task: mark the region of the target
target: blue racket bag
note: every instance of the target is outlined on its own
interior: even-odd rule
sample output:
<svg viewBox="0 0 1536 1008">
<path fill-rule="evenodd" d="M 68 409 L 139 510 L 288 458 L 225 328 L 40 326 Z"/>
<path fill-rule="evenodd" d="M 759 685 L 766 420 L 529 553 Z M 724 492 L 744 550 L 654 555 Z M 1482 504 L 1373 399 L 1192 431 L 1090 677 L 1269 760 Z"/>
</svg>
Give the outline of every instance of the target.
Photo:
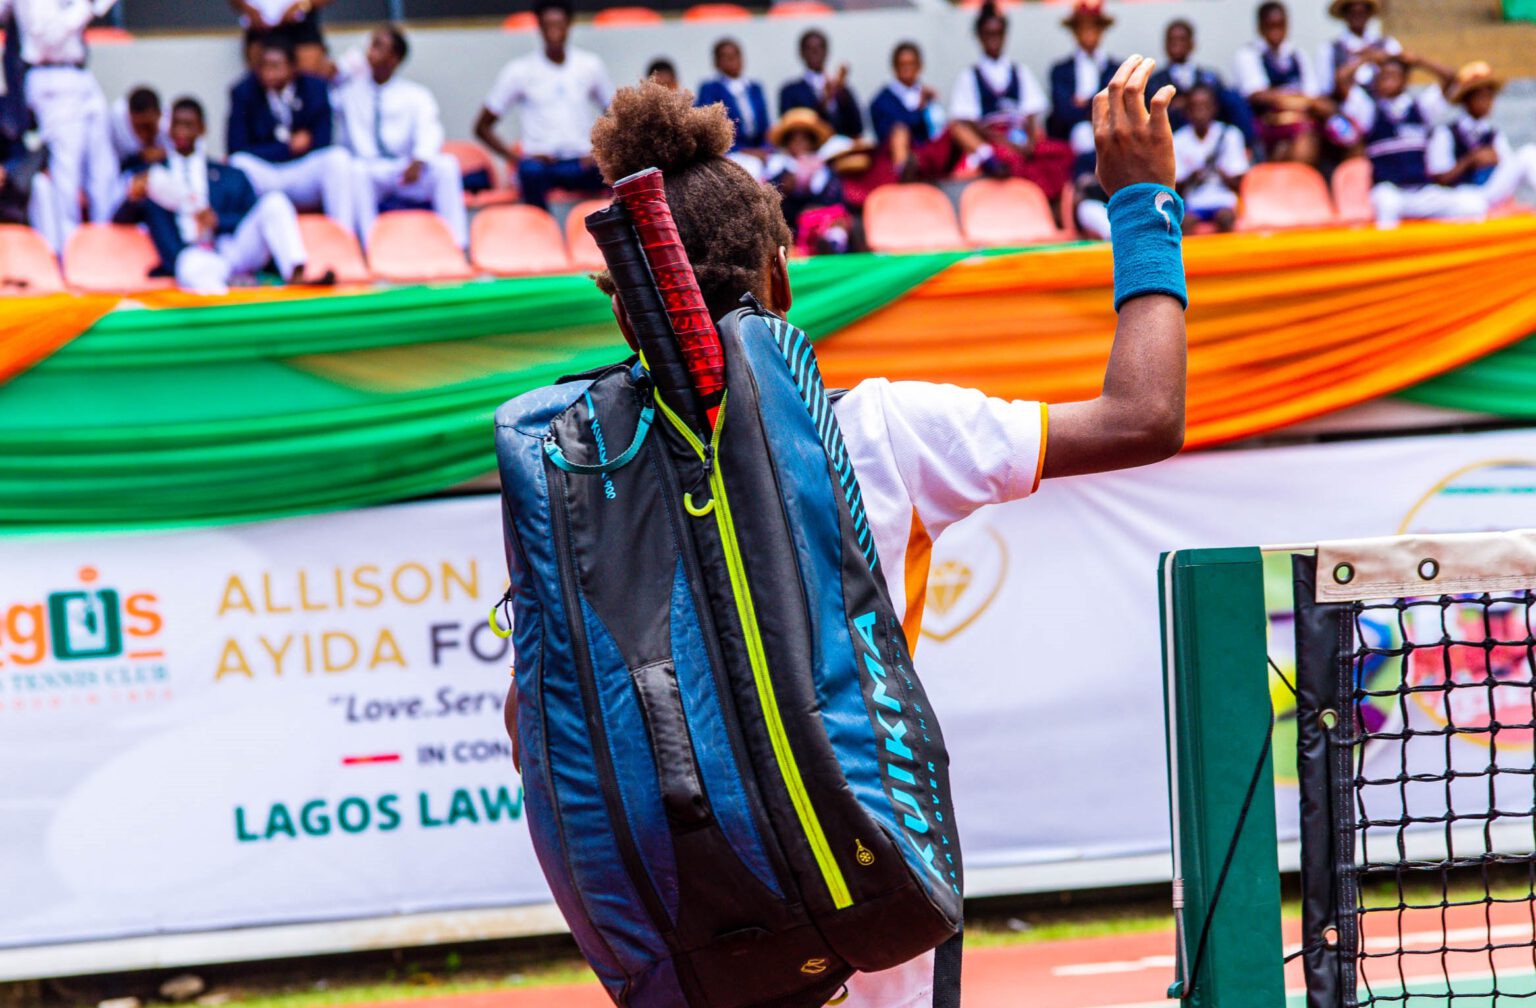
<svg viewBox="0 0 1536 1008">
<path fill-rule="evenodd" d="M 889 598 L 850 462 L 806 334 L 753 306 L 720 320 L 729 387 L 708 441 L 657 399 L 645 369 L 632 360 L 522 395 L 499 409 L 495 426 L 503 499 L 516 665 L 517 719 L 528 824 L 542 868 L 575 939 L 615 1002 L 636 1008 L 818 1006 L 834 997 L 852 972 L 889 969 L 945 942 L 961 927 L 962 867 L 943 742 Z"/>
</svg>

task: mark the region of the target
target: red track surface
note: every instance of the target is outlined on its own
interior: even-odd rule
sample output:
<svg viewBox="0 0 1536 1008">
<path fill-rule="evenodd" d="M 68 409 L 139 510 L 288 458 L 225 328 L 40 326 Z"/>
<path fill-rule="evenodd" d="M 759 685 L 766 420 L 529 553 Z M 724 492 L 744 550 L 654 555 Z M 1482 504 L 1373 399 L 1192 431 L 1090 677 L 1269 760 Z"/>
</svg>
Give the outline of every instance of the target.
<svg viewBox="0 0 1536 1008">
<path fill-rule="evenodd" d="M 1166 990 L 1174 975 L 1174 941 L 1171 931 L 966 950 L 963 983 L 964 1008 L 1142 1008 L 1167 1008 Z M 1450 908 L 1443 917 L 1440 911 L 1406 911 L 1399 920 L 1397 913 L 1370 915 L 1366 929 L 1367 952 L 1389 949 L 1440 949 L 1443 933 L 1449 933 L 1451 946 L 1480 949 L 1485 943 L 1523 945 L 1491 953 L 1502 982 L 1529 985 L 1536 970 L 1536 921 L 1528 904 L 1500 904 L 1487 911 L 1481 906 Z M 534 989 L 457 995 L 437 999 L 394 1002 L 372 1008 L 607 1008 L 612 1004 L 595 983 Z M 1439 981 L 1448 971 L 1460 991 L 1487 989 L 1489 952 L 1402 956 L 1403 977 Z M 1398 958 L 1370 960 L 1367 974 L 1378 987 L 1398 987 Z M 1295 962 L 1287 972 L 1287 986 L 1293 994 L 1301 988 L 1300 964 Z M 1285 935 L 1288 951 L 1300 942 L 1299 926 L 1290 922 Z"/>
</svg>

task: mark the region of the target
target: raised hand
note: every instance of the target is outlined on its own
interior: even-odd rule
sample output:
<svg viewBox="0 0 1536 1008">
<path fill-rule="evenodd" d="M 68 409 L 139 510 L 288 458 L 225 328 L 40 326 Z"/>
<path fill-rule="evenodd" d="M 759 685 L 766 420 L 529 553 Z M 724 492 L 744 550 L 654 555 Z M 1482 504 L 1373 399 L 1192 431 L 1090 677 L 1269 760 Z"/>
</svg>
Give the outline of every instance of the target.
<svg viewBox="0 0 1536 1008">
<path fill-rule="evenodd" d="M 1093 99 L 1093 122 L 1100 183 L 1110 196 L 1120 189 L 1139 183 L 1153 183 L 1173 187 L 1177 178 L 1168 108 L 1177 90 L 1170 84 L 1152 97 L 1149 108 L 1145 98 L 1146 84 L 1157 62 L 1153 59 L 1133 56 L 1122 64 L 1107 87 Z"/>
</svg>

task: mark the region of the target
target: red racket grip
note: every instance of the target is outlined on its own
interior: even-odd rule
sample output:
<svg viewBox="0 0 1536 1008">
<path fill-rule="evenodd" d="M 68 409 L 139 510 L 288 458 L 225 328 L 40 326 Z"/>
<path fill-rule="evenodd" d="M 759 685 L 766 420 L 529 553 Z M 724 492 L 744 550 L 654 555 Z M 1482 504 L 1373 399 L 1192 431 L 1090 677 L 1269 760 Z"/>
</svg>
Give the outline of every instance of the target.
<svg viewBox="0 0 1536 1008">
<path fill-rule="evenodd" d="M 665 195 L 662 172 L 653 167 L 615 182 L 613 190 L 629 215 L 700 400 L 707 409 L 717 404 L 725 388 L 725 363 L 720 340 L 680 238 Z"/>
</svg>

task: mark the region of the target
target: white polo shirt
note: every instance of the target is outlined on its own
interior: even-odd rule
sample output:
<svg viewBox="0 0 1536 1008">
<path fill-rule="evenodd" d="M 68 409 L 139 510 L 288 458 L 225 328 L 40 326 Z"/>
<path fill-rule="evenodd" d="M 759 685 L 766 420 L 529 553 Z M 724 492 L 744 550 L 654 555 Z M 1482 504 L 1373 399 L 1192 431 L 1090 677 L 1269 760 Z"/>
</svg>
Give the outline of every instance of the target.
<svg viewBox="0 0 1536 1008">
<path fill-rule="evenodd" d="M 1215 122 L 1203 138 L 1197 134 L 1193 125 L 1185 125 L 1173 134 L 1177 181 L 1182 184 L 1192 176 L 1212 167 L 1216 171 L 1183 195 L 1189 209 L 1204 211 L 1236 207 L 1238 196 L 1216 173 L 1237 179 L 1248 172 L 1250 164 L 1241 131 L 1227 124 Z"/>
<path fill-rule="evenodd" d="M 1037 77 L 1026 67 L 1003 58 L 995 60 L 982 56 L 978 62 L 960 73 L 952 90 L 948 113 L 952 120 L 978 122 L 982 120 L 982 95 L 976 79 L 977 71 L 995 93 L 1002 94 L 1009 86 L 1012 74 L 1016 71 L 1019 79 L 1019 99 L 1010 117 L 1004 110 L 997 115 L 1021 120 L 1033 116 L 1045 115 L 1049 107 L 1046 95 Z"/>
<path fill-rule="evenodd" d="M 837 401 L 835 411 L 857 478 L 891 598 L 910 643 L 915 641 L 921 620 L 933 542 L 951 525 L 984 506 L 1027 498 L 1039 487 L 1047 438 L 1046 405 L 1027 401 L 1009 402 L 952 385 L 868 379 Z M 871 974 L 855 974 L 848 983 L 848 998 L 838 1008 L 932 1008 L 933 953 L 929 953 L 893 969 Z"/>
<path fill-rule="evenodd" d="M 590 134 L 593 123 L 606 108 L 613 95 L 613 86 L 602 60 L 592 53 L 567 47 L 564 63 L 552 63 L 541 49 L 511 61 L 501 71 L 483 103 L 485 108 L 499 118 L 516 108 L 520 114 L 522 150 L 525 156 L 544 156 L 562 159 L 584 157 L 591 153 Z"/>
</svg>

